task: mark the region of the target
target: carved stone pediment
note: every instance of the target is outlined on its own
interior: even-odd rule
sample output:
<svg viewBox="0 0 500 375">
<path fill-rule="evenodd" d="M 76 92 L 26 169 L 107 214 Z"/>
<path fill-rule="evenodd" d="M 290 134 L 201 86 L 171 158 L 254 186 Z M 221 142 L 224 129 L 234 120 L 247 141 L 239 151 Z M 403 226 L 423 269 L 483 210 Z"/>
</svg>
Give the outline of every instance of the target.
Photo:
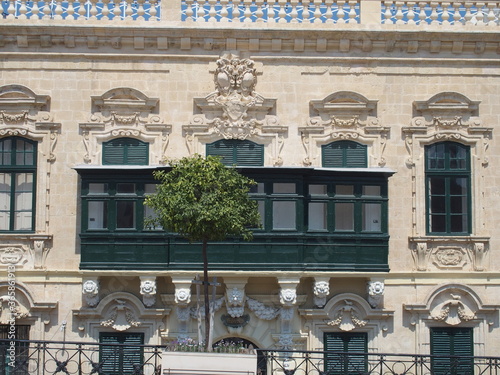
<svg viewBox="0 0 500 375">
<path fill-rule="evenodd" d="M 152 164 L 163 164 L 171 130 L 171 125 L 164 124 L 159 115 L 159 98 L 150 98 L 136 89 L 124 87 L 110 90 L 99 96 L 91 96 L 92 106 L 91 113 L 87 122 L 79 124 L 82 134 L 86 152 L 83 158 L 86 164 L 99 164 L 102 143 L 118 137 L 129 137 L 139 139 L 150 144 L 150 155 Z"/>
<path fill-rule="evenodd" d="M 419 320 L 434 321 L 438 321 L 453 326 L 474 320 L 487 320 L 491 322 L 499 307 L 498 305 L 489 305 L 483 304 L 479 296 L 472 289 L 467 286 L 459 284 L 452 284 L 448 285 L 442 285 L 435 288 L 428 294 L 423 304 L 405 304 L 404 309 L 412 314 L 411 324 L 414 325 L 418 324 Z"/>
<path fill-rule="evenodd" d="M 319 159 L 318 146 L 337 140 L 354 140 L 371 145 L 371 154 L 375 160 L 372 164 L 376 164 L 381 167 L 385 165 L 385 159 L 383 155 L 390 129 L 380 125 L 377 116 L 377 101 L 368 99 L 361 94 L 349 91 L 340 91 L 330 95 L 323 99 L 310 101 L 310 109 L 311 115 L 307 120 L 307 126 L 298 128 L 302 135 L 302 142 L 307 155 L 303 162 L 305 166 L 311 166 Z"/>
<path fill-rule="evenodd" d="M 257 73 L 252 60 L 230 53 L 225 53 L 216 62 L 217 66 L 214 73 L 215 91 L 202 98 L 194 98 L 195 110 L 189 124 L 182 126 L 186 136 L 187 145 L 191 154 L 200 153 L 200 143 L 206 143 L 222 138 L 243 140 L 251 138 L 260 143 L 273 143 L 273 164 L 278 166 L 282 163 L 280 155 L 282 144 L 282 134 L 287 133 L 287 127 L 281 126 L 275 114 L 276 100 L 263 97 L 254 90 L 257 83 Z"/>
</svg>

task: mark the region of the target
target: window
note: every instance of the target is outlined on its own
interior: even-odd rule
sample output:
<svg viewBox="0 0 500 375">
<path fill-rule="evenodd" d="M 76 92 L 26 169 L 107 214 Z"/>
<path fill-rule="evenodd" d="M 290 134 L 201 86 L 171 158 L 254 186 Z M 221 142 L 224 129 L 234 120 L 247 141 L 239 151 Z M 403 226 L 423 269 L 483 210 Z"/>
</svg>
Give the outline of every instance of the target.
<svg viewBox="0 0 500 375">
<path fill-rule="evenodd" d="M 149 144 L 132 138 L 119 138 L 103 143 L 103 165 L 148 165 Z"/>
<path fill-rule="evenodd" d="M 336 141 L 322 146 L 322 163 L 323 167 L 338 168 L 367 168 L 367 146 L 351 141 Z"/>
<path fill-rule="evenodd" d="M 427 210 L 427 222 L 428 234 L 449 234 L 465 235 L 470 233 L 471 224 L 470 211 L 470 166 L 469 147 L 454 142 L 442 142 L 427 146 L 425 150 L 426 162 L 426 182 L 427 200 L 426 204 Z"/>
<path fill-rule="evenodd" d="M 95 181 L 84 181 L 82 186 L 83 196 L 83 215 L 84 231 L 102 230 L 113 231 L 119 231 L 142 230 L 144 219 L 151 215 L 151 210 L 143 204 L 146 195 L 154 192 L 155 184 L 141 181 L 124 181 L 120 180 L 116 181 L 101 182 Z"/>
<path fill-rule="evenodd" d="M 351 353 L 367 353 L 367 333 L 345 333 L 324 333 L 325 365 L 325 372 L 332 375 L 362 374 L 367 372 L 367 359 L 366 355 L 360 354 L 348 354 Z"/>
<path fill-rule="evenodd" d="M 9 332 L 15 332 L 15 340 L 29 340 L 29 335 L 30 325 L 17 325 L 13 326 L 15 330 L 11 331 L 11 324 L 2 324 L 0 327 L 0 339 L 9 341 L 0 344 L 0 375 L 23 375 L 29 373 L 29 347 L 27 342 L 16 342 L 15 349 L 15 363 L 14 368 L 8 364 L 12 362 L 10 360 L 9 345 L 10 341 Z"/>
<path fill-rule="evenodd" d="M 113 333 L 103 333 L 100 333 L 99 340 L 101 344 L 108 344 L 100 346 L 99 361 L 102 365 L 101 370 L 108 375 L 119 375 L 136 373 L 136 369 L 142 369 L 144 353 L 143 347 L 139 346 L 144 344 L 144 334 L 140 333 L 125 333 L 121 332 Z"/>
<path fill-rule="evenodd" d="M 0 231 L 34 231 L 35 221 L 35 194 L 37 155 L 37 146 L 36 142 L 17 137 L 10 137 L 0 140 Z"/>
<path fill-rule="evenodd" d="M 209 155 L 222 157 L 222 163 L 229 166 L 235 165 L 242 166 L 263 166 L 264 162 L 263 157 L 264 154 L 262 145 L 246 140 L 243 141 L 239 140 L 220 140 L 207 145 L 206 150 L 207 157 Z"/>
<path fill-rule="evenodd" d="M 298 181 L 291 180 L 276 182 L 271 180 L 259 182 L 251 191 L 252 198 L 258 201 L 260 214 L 262 219 L 262 228 L 266 231 L 301 231 L 339 233 L 385 233 L 387 229 L 387 189 L 385 184 L 362 180 L 348 179 L 342 180 L 338 178 L 333 183 L 331 178 L 326 178 L 315 182 L 306 180 Z"/>
<path fill-rule="evenodd" d="M 473 332 L 472 328 L 466 328 L 438 327 L 436 328 L 431 328 L 431 342 L 432 368 L 433 374 L 440 375 L 449 375 L 474 374 L 472 357 L 473 355 Z"/>
</svg>

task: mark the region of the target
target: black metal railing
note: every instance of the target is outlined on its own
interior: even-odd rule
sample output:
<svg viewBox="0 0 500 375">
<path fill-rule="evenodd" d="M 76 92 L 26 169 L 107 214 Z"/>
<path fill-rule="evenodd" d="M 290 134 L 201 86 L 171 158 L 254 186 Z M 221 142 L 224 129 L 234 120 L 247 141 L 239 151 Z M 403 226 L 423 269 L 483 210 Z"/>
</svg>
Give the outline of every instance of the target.
<svg viewBox="0 0 500 375">
<path fill-rule="evenodd" d="M 162 353 L 166 346 L 119 344 L 112 344 L 18 340 L 0 340 L 0 375 L 54 375 L 58 374 L 75 375 L 161 375 Z M 410 354 L 355 353 L 307 351 L 263 350 L 259 349 L 257 353 L 256 375 L 413 375 L 500 375 L 500 357 L 435 356 Z"/>
</svg>

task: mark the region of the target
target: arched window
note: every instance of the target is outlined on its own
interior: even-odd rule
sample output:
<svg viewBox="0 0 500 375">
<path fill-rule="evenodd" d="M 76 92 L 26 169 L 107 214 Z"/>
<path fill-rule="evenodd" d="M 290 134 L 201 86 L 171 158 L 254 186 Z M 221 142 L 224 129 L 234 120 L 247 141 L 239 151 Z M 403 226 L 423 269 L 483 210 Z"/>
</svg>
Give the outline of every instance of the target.
<svg viewBox="0 0 500 375">
<path fill-rule="evenodd" d="M 367 146 L 353 141 L 336 141 L 322 146 L 322 166 L 332 168 L 367 168 Z"/>
<path fill-rule="evenodd" d="M 148 156 L 149 152 L 149 144 L 133 138 L 119 138 L 103 143 L 103 165 L 149 165 L 149 160 Z"/>
<path fill-rule="evenodd" d="M 471 229 L 470 204 L 470 181 L 471 177 L 469 147 L 453 142 L 440 142 L 425 147 L 426 184 L 427 198 L 426 206 L 427 210 L 427 222 L 428 234 L 453 234 L 465 235 L 470 233 Z"/>
<path fill-rule="evenodd" d="M 207 143 L 206 154 L 209 155 L 222 156 L 222 163 L 226 165 L 251 166 L 263 166 L 264 162 L 263 158 L 264 152 L 263 145 L 258 144 L 247 140 L 221 140 L 208 144 Z"/>
<path fill-rule="evenodd" d="M 33 141 L 18 137 L 9 137 L 0 140 L 0 231 L 33 231 L 35 223 L 35 188 L 36 184 L 37 144 Z"/>
</svg>

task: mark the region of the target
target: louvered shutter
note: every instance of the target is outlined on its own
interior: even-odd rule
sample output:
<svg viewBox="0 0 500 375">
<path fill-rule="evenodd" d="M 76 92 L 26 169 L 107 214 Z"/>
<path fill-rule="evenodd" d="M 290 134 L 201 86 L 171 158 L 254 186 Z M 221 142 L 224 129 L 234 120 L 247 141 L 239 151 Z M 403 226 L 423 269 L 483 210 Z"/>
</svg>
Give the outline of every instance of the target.
<svg viewBox="0 0 500 375">
<path fill-rule="evenodd" d="M 325 357 L 325 371 L 332 375 L 339 375 L 361 373 L 367 372 L 367 356 L 360 354 L 339 354 L 342 353 L 367 353 L 367 333 L 325 333 L 324 337 Z"/>
<path fill-rule="evenodd" d="M 351 141 L 338 141 L 322 146 L 322 163 L 323 167 L 336 168 L 367 168 L 367 146 Z"/>
<path fill-rule="evenodd" d="M 221 156 L 221 162 L 225 165 L 230 166 L 234 164 L 233 155 L 233 143 L 228 140 L 221 140 L 207 145 L 206 154 L 212 156 Z"/>
<path fill-rule="evenodd" d="M 103 143 L 103 165 L 148 165 L 149 144 L 132 138 L 121 138 Z"/>
<path fill-rule="evenodd" d="M 467 358 L 473 356 L 473 333 L 472 328 L 452 328 L 445 327 L 441 328 L 431 328 L 431 355 L 436 356 L 432 358 L 432 364 L 433 374 L 437 375 L 444 374 L 455 375 L 473 373 L 473 363 L 472 358 Z"/>
<path fill-rule="evenodd" d="M 100 348 L 100 358 L 99 360 L 102 365 L 102 372 L 109 375 L 135 374 L 134 366 L 143 366 L 143 348 L 137 345 L 142 345 L 144 341 L 144 337 L 142 333 L 100 333 L 100 344 L 111 344 L 109 345 L 102 345 Z M 115 344 L 119 344 L 132 345 L 130 346 L 120 346 Z"/>
<path fill-rule="evenodd" d="M 235 144 L 236 152 L 236 165 L 241 166 L 263 166 L 263 145 L 258 144 L 248 141 L 241 141 Z"/>
<path fill-rule="evenodd" d="M 244 166 L 263 166 L 263 145 L 258 144 L 250 141 L 230 140 L 220 140 L 213 143 L 207 144 L 206 155 L 221 156 L 222 158 L 222 163 L 229 166 L 233 165 Z"/>
</svg>

